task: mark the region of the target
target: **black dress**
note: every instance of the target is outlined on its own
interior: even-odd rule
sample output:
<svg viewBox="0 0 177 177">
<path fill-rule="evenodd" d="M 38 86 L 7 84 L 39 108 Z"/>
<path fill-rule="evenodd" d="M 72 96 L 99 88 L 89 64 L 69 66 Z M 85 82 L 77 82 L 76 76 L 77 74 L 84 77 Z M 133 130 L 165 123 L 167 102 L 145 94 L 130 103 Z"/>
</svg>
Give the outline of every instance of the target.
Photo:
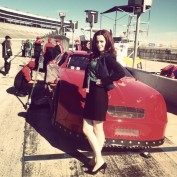
<svg viewBox="0 0 177 177">
<path fill-rule="evenodd" d="M 86 97 L 84 111 L 84 118 L 87 119 L 100 121 L 104 121 L 106 117 L 106 114 L 108 106 L 108 95 L 106 89 L 104 87 L 100 87 L 96 85 L 96 82 L 90 81 L 89 93 L 86 94 Z"/>
<path fill-rule="evenodd" d="M 106 117 L 106 113 L 108 108 L 108 92 L 105 86 L 100 86 L 96 85 L 96 79 L 101 79 L 101 82 L 104 83 L 113 83 L 114 80 L 118 80 L 124 76 L 125 76 L 125 73 L 122 66 L 117 62 L 115 56 L 110 54 L 108 55 L 107 55 L 105 59 L 105 63 L 109 73 L 111 73 L 112 69 L 114 72 L 115 73 L 111 75 L 106 78 L 99 78 L 99 73 L 97 73 L 96 68 L 91 65 L 91 61 L 86 71 L 83 87 L 85 88 L 89 88 L 89 92 L 86 95 L 85 105 L 84 110 L 83 116 L 85 119 L 101 121 L 105 121 Z M 100 58 L 97 62 L 96 66 L 98 66 L 99 62 L 103 60 L 101 59 Z M 95 81 L 93 78 L 93 72 L 95 75 Z M 100 67 L 99 70 L 101 69 Z"/>
</svg>

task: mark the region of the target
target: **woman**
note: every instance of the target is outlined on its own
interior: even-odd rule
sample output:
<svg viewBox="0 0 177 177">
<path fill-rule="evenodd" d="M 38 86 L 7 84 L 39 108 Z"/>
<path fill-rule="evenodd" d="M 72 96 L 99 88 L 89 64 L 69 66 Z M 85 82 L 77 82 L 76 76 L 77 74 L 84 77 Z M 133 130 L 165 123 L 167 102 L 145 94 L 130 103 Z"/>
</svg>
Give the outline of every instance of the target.
<svg viewBox="0 0 177 177">
<path fill-rule="evenodd" d="M 84 110 L 83 121 L 83 131 L 86 136 L 87 137 L 93 151 L 94 155 L 89 163 L 89 167 L 93 166 L 87 172 L 94 175 L 100 171 L 104 173 L 106 168 L 107 168 L 107 164 L 105 163 L 101 153 L 104 144 L 105 138 L 103 127 L 103 123 L 106 118 L 106 114 L 108 106 L 108 90 L 112 89 L 114 88 L 113 81 L 119 80 L 121 78 L 125 76 L 124 70 L 120 64 L 116 60 L 116 56 L 113 39 L 110 33 L 106 30 L 100 30 L 95 33 L 93 38 L 92 45 L 92 59 L 90 59 L 90 63 L 87 68 L 84 80 L 83 87 L 86 88 L 87 92 Z"/>
</svg>

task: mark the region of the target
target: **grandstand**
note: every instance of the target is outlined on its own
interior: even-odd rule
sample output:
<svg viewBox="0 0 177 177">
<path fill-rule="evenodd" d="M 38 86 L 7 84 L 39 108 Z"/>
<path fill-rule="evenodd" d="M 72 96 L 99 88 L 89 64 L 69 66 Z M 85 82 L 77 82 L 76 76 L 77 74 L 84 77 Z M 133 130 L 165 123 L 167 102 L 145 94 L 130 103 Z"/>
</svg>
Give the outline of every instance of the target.
<svg viewBox="0 0 177 177">
<path fill-rule="evenodd" d="M 58 28 L 59 27 L 61 27 L 61 23 L 58 19 L 54 19 L 31 14 L 29 13 L 25 13 L 14 10 L 8 9 L 9 8 L 0 7 L 0 21 L 2 22 L 16 24 L 28 26 L 35 27 L 50 29 L 54 30 Z M 62 24 L 67 27 L 71 26 L 70 25 L 70 22 L 66 21 Z"/>
<path fill-rule="evenodd" d="M 21 41 L 24 40 L 28 39 L 33 40 L 38 36 L 43 37 L 41 36 L 46 36 L 58 32 L 57 30 L 61 27 L 61 23 L 58 19 L 54 19 L 31 14 L 17 11 L 2 7 L 0 7 L 0 44 L 4 40 L 6 35 L 9 35 L 12 39 L 12 45 L 13 53 L 14 55 L 18 53 L 21 49 Z M 70 28 L 70 22 L 65 21 L 63 24 L 66 28 Z M 0 46 L 0 56 L 2 51 Z"/>
<path fill-rule="evenodd" d="M 0 22 L 0 44 L 4 40 L 6 35 L 9 35 L 12 39 L 12 48 L 14 52 L 13 53 L 15 54 L 19 52 L 21 48 L 21 44 L 22 40 L 30 39 L 31 40 L 35 40 L 36 36 L 44 36 L 44 35 L 52 33 L 53 31 L 49 29 L 38 28 L 26 26 L 13 24 Z M 0 45 L 0 47 L 0 56 L 2 50 Z"/>
<path fill-rule="evenodd" d="M 49 33 L 53 33 L 51 32 L 55 30 L 40 28 L 39 28 L 27 26 L 20 25 L 7 23 L 0 22 L 0 38 L 3 39 L 4 39 L 4 36 L 9 35 L 13 40 L 16 39 L 35 39 L 37 35 L 38 36 L 42 36 Z"/>
<path fill-rule="evenodd" d="M 34 39 L 37 35 L 39 36 L 43 36 L 47 34 L 59 32 L 58 31 L 61 26 L 61 22 L 57 19 L 54 19 L 31 14 L 27 13 L 20 12 L 15 10 L 7 9 L 9 8 L 0 7 L 0 39 L 4 39 L 4 36 L 8 35 L 12 37 L 14 39 Z M 67 28 L 70 28 L 70 22 L 67 22 L 67 21 L 62 24 Z"/>
</svg>

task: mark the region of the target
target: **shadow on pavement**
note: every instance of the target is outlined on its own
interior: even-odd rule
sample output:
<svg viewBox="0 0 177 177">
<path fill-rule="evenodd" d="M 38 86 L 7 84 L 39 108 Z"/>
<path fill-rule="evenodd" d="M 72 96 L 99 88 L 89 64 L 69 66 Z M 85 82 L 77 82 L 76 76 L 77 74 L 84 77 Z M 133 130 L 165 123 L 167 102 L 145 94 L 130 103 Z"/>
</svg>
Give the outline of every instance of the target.
<svg viewBox="0 0 177 177">
<path fill-rule="evenodd" d="M 5 72 L 1 70 L 1 67 L 0 69 L 0 74 L 5 75 Z"/>
<path fill-rule="evenodd" d="M 16 87 L 11 87 L 9 88 L 5 91 L 8 91 L 6 92 L 13 95 L 17 97 L 17 98 L 24 108 L 25 110 L 26 108 L 26 102 L 23 102 L 21 98 L 17 96 L 16 92 L 18 91 L 14 88 Z"/>
<path fill-rule="evenodd" d="M 7 92 L 7 93 L 11 94 L 16 95 L 17 89 L 16 91 L 15 87 L 11 87 L 6 90 Z"/>
<path fill-rule="evenodd" d="M 40 106 L 30 109 L 28 113 L 22 112 L 19 113 L 19 116 L 26 118 L 26 123 L 27 123 L 32 127 L 31 131 L 35 131 L 41 135 L 43 137 L 54 147 L 64 152 L 65 153 L 58 154 L 54 154 L 36 155 L 24 156 L 24 161 L 39 160 L 58 159 L 69 158 L 73 157 L 77 159 L 84 164 L 89 162 L 89 158 L 86 157 L 83 153 L 79 152 L 78 148 L 79 149 L 81 149 L 79 146 L 78 142 L 75 142 L 75 140 L 68 137 L 61 133 L 52 126 L 50 116 L 51 118 L 51 112 L 49 106 L 45 105 L 44 106 Z M 36 143 L 36 147 L 37 145 L 39 143 Z"/>
<path fill-rule="evenodd" d="M 167 106 L 167 112 L 177 115 L 177 110 L 175 105 L 167 102 L 166 104 Z"/>
</svg>

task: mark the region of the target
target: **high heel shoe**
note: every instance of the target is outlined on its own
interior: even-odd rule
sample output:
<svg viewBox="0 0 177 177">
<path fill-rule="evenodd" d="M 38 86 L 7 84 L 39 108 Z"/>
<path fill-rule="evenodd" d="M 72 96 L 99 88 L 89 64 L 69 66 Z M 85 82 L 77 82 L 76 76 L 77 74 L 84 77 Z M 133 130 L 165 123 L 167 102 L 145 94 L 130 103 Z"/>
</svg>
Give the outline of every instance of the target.
<svg viewBox="0 0 177 177">
<path fill-rule="evenodd" d="M 95 165 L 95 158 L 92 158 L 89 162 L 82 165 L 81 167 L 88 168 L 89 170 L 93 169 L 93 168 Z"/>
<path fill-rule="evenodd" d="M 87 173 L 93 175 L 97 174 L 99 172 L 103 172 L 101 173 L 105 174 L 105 171 L 107 167 L 107 164 L 105 163 L 95 171 L 89 170 L 88 169 Z"/>
<path fill-rule="evenodd" d="M 95 157 L 92 157 L 88 164 L 93 167 L 95 166 L 95 160 L 96 162 Z"/>
<path fill-rule="evenodd" d="M 90 170 L 91 168 L 92 170 L 94 166 L 89 164 L 84 164 L 80 167 L 86 168 Z"/>
</svg>

